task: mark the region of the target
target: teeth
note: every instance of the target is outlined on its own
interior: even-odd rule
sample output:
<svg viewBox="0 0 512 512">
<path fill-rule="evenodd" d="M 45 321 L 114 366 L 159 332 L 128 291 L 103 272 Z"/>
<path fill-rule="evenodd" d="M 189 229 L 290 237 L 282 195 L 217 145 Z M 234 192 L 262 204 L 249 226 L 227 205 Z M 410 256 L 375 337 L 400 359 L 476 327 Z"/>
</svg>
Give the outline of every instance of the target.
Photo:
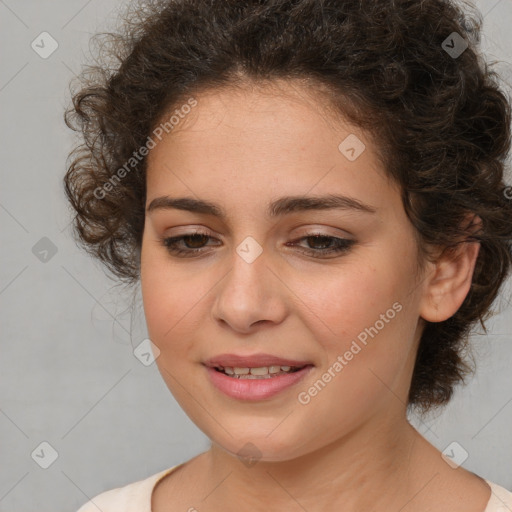
<svg viewBox="0 0 512 512">
<path fill-rule="evenodd" d="M 228 375 L 233 376 L 239 378 L 270 378 L 279 374 L 286 373 L 290 373 L 290 370 L 294 370 L 298 367 L 285 366 L 281 366 L 275 365 L 275 366 L 251 368 L 245 367 L 218 367 L 218 369 L 222 371 Z"/>
<path fill-rule="evenodd" d="M 267 367 L 261 367 L 257 368 L 251 368 L 250 370 L 250 374 L 253 375 L 259 376 L 268 375 L 269 373 L 269 368 Z M 238 368 L 234 368 L 235 373 L 238 374 Z M 250 369 L 244 368 L 244 370 L 248 370 Z"/>
</svg>

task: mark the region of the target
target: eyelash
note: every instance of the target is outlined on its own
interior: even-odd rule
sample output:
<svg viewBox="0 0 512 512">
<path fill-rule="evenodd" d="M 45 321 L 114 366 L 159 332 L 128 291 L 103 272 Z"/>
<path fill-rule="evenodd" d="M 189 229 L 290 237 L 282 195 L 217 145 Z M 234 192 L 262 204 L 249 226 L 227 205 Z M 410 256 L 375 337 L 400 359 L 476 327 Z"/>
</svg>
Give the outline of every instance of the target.
<svg viewBox="0 0 512 512">
<path fill-rule="evenodd" d="M 333 248 L 321 249 L 308 249 L 302 248 L 301 252 L 309 256 L 322 258 L 327 254 L 341 254 L 349 251 L 356 241 L 351 239 L 340 238 L 326 235 L 319 233 L 309 233 L 304 236 L 294 241 L 295 242 L 310 238 L 325 239 L 336 241 L 337 246 Z M 193 257 L 203 252 L 204 248 L 190 249 L 180 249 L 176 247 L 176 244 L 186 238 L 197 236 L 203 236 L 212 239 L 207 233 L 201 232 L 194 232 L 174 237 L 160 238 L 161 243 L 171 255 L 182 258 Z"/>
</svg>

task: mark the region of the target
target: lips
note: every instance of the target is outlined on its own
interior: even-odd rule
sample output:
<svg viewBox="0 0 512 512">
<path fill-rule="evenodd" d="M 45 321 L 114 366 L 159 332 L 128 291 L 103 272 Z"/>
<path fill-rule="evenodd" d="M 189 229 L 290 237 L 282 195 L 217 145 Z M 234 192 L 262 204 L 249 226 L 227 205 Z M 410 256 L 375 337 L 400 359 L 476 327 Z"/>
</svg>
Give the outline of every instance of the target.
<svg viewBox="0 0 512 512">
<path fill-rule="evenodd" d="M 211 358 L 205 361 L 203 364 L 208 367 L 226 367 L 249 368 L 255 368 L 273 366 L 288 366 L 301 368 L 308 365 L 312 365 L 312 362 L 305 360 L 295 360 L 264 353 L 261 353 L 248 356 L 244 356 L 235 354 L 222 354 Z"/>
<path fill-rule="evenodd" d="M 210 383 L 220 392 L 225 396 L 238 401 L 258 401 L 269 400 L 278 395 L 297 386 L 302 381 L 313 371 L 313 365 L 307 365 L 294 373 L 285 373 L 267 378 L 257 377 L 253 379 L 235 378 L 233 376 L 227 375 L 211 367 L 205 367 Z"/>
</svg>

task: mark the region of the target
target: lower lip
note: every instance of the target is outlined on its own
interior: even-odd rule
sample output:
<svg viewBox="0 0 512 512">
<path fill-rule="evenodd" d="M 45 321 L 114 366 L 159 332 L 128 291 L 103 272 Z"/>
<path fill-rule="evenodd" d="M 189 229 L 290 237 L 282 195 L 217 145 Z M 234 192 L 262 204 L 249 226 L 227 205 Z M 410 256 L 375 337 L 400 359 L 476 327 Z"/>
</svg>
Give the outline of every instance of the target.
<svg viewBox="0 0 512 512">
<path fill-rule="evenodd" d="M 311 364 L 298 371 L 269 378 L 263 379 L 241 379 L 234 377 L 230 377 L 223 373 L 218 371 L 211 367 L 206 367 L 211 381 L 220 391 L 229 396 L 236 399 L 254 401 L 269 398 L 290 387 L 297 383 L 305 377 L 313 367 Z"/>
</svg>

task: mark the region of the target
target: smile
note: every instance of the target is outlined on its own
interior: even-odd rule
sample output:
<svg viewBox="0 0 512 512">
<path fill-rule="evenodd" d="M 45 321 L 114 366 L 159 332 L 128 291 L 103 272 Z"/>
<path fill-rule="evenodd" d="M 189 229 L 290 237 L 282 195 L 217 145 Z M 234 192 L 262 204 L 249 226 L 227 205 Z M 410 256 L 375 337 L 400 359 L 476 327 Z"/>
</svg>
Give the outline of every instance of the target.
<svg viewBox="0 0 512 512">
<path fill-rule="evenodd" d="M 292 387 L 301 381 L 313 369 L 313 365 L 309 364 L 302 367 L 278 366 L 247 368 L 249 367 L 205 367 L 210 381 L 217 390 L 230 397 L 238 400 L 253 401 L 268 399 Z"/>
<path fill-rule="evenodd" d="M 241 379 L 263 379 L 274 378 L 281 375 L 297 372 L 304 367 L 279 366 L 257 367 L 253 368 L 245 367 L 223 367 L 219 366 L 214 369 L 231 377 Z"/>
</svg>

